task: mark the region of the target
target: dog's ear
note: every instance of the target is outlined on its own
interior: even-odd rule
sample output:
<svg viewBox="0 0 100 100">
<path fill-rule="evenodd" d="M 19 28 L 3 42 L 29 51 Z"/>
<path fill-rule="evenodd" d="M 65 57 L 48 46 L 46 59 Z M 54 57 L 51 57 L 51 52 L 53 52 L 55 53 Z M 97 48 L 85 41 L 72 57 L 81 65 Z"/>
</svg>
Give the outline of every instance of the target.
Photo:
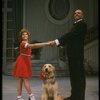
<svg viewBox="0 0 100 100">
<path fill-rule="evenodd" d="M 42 68 L 43 73 L 44 71 L 45 63 Z"/>
<path fill-rule="evenodd" d="M 51 65 L 54 72 L 55 72 L 55 67 L 52 65 Z"/>
</svg>

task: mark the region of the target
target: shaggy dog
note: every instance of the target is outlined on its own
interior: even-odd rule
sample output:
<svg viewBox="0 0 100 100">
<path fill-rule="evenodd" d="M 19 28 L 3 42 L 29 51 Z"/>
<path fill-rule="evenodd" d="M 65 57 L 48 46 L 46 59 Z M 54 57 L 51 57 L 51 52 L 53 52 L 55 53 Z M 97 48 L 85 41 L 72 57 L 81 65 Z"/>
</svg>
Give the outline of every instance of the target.
<svg viewBox="0 0 100 100">
<path fill-rule="evenodd" d="M 55 67 L 53 65 L 49 64 L 45 64 L 42 69 L 41 73 L 39 73 L 40 78 L 43 80 L 42 89 L 41 100 L 63 100 L 63 97 L 59 94 L 58 93 L 58 88 L 57 83 L 55 79 Z"/>
</svg>

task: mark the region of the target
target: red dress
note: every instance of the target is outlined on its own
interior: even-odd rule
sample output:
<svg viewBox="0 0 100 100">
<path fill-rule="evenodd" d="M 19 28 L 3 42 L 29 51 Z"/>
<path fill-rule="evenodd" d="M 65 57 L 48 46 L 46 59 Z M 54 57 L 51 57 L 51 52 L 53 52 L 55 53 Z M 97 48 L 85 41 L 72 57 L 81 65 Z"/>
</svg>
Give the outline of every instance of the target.
<svg viewBox="0 0 100 100">
<path fill-rule="evenodd" d="M 16 77 L 20 77 L 27 78 L 32 77 L 32 68 L 30 55 L 31 53 L 31 49 L 29 48 L 25 48 L 25 46 L 26 42 L 21 42 L 20 45 L 20 54 L 17 59 L 13 70 L 12 73 L 12 75 Z"/>
</svg>

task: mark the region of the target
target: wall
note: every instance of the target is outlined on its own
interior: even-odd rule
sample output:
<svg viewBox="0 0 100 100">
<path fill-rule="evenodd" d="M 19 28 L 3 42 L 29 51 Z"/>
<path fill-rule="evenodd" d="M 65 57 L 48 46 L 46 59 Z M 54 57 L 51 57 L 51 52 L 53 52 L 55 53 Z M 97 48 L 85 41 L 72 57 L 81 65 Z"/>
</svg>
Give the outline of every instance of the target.
<svg viewBox="0 0 100 100">
<path fill-rule="evenodd" d="M 65 22 L 61 23 L 60 24 L 55 22 L 54 24 L 53 19 L 50 19 L 50 15 L 49 17 L 47 9 L 48 1 L 49 0 L 25 0 L 24 9 L 24 21 L 23 25 L 24 24 L 23 26 L 27 27 L 30 30 L 31 34 L 31 41 L 34 40 L 36 40 L 42 42 L 56 39 L 58 36 L 62 35 L 68 31 L 70 29 L 71 25 L 71 17 L 72 15 L 70 14 L 69 18 L 66 18 Z M 41 59 L 55 59 L 55 58 L 57 59 L 59 55 L 58 54 L 58 48 L 56 47 L 43 47 L 41 54 Z"/>
<path fill-rule="evenodd" d="M 28 28 L 31 33 L 31 41 L 34 40 L 36 40 L 40 42 L 43 42 L 56 39 L 58 37 L 69 31 L 72 26 L 72 17 L 74 9 L 81 8 L 84 12 L 85 18 L 88 25 L 88 28 L 90 28 L 94 26 L 98 26 L 98 0 L 70 0 L 70 11 L 66 19 L 60 22 L 58 22 L 51 18 L 51 17 L 48 13 L 47 5 L 49 0 L 24 0 L 24 11 L 23 16 L 24 14 L 23 21 L 23 26 Z M 95 70 L 98 70 L 98 53 L 98 44 L 96 44 L 96 47 L 93 46 L 92 50 L 89 43 L 86 47 L 85 45 L 85 56 L 92 64 L 95 68 Z M 44 60 L 58 60 L 59 62 L 59 51 L 57 47 L 43 47 L 42 50 L 41 55 L 41 59 Z M 97 51 L 95 54 L 94 52 L 96 51 L 93 49 L 96 49 Z M 96 64 L 96 66 L 93 65 L 94 64 Z M 91 56 L 90 54 L 91 52 Z M 95 55 L 95 59 L 94 57 Z"/>
</svg>

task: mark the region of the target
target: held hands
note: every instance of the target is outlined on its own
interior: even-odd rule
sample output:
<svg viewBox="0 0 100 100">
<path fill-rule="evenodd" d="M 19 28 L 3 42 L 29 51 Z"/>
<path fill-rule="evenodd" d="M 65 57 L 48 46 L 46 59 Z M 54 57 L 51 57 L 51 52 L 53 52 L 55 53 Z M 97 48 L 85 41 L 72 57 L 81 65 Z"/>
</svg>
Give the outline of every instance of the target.
<svg viewBox="0 0 100 100">
<path fill-rule="evenodd" d="M 51 46 L 56 46 L 56 45 L 55 41 L 48 41 L 50 47 Z"/>
<path fill-rule="evenodd" d="M 50 47 L 51 46 L 56 46 L 56 42 L 54 40 L 52 41 L 48 41 Z M 59 46 L 61 48 L 65 48 L 63 46 Z"/>
</svg>

